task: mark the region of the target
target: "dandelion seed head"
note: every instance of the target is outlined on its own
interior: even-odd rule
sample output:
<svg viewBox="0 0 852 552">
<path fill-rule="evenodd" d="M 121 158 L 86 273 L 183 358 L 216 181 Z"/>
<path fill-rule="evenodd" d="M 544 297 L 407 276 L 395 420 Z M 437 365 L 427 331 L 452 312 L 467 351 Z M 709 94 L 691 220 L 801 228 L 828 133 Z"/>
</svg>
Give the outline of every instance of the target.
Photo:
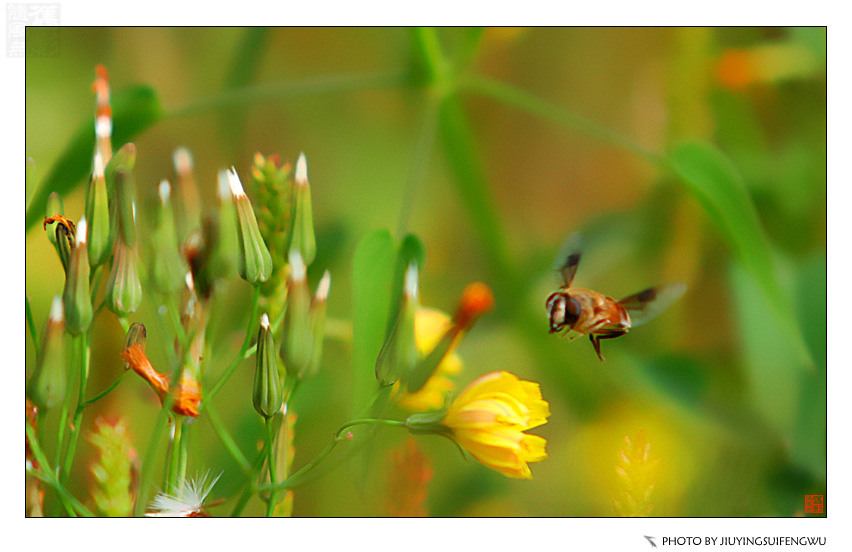
<svg viewBox="0 0 852 552">
<path fill-rule="evenodd" d="M 202 476 L 182 480 L 172 494 L 160 492 L 150 503 L 149 510 L 145 515 L 149 517 L 189 517 L 201 513 L 204 502 L 222 474 L 221 473 L 208 483 L 209 471 Z"/>
</svg>

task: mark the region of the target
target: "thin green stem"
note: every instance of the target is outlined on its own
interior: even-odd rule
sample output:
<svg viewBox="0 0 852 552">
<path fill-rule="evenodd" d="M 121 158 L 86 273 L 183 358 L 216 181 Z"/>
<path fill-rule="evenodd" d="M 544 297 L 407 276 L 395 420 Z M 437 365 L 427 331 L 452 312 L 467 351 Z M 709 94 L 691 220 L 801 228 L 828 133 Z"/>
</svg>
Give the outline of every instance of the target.
<svg viewBox="0 0 852 552">
<path fill-rule="evenodd" d="M 443 82 L 447 67 L 436 31 L 433 27 L 417 27 L 412 29 L 412 35 L 416 58 L 420 63 L 421 77 L 427 86 L 439 86 Z"/>
<path fill-rule="evenodd" d="M 656 164 L 662 166 L 665 160 L 664 156 L 646 149 L 629 139 L 596 122 L 589 119 L 571 110 L 553 104 L 512 85 L 500 82 L 487 77 L 476 75 L 467 75 L 460 77 L 458 84 L 460 90 L 471 92 L 490 97 L 549 121 L 565 126 L 642 156 Z"/>
<path fill-rule="evenodd" d="M 215 408 L 212 404 L 208 404 L 206 410 L 210 422 L 215 432 L 225 447 L 246 475 L 252 474 L 252 466 L 249 462 L 225 427 L 223 423 L 219 417 Z"/>
<path fill-rule="evenodd" d="M 182 423 L 175 417 L 172 421 L 174 432 L 169 448 L 167 459 L 167 470 L 164 485 L 164 490 L 167 494 L 176 492 L 179 465 L 180 447 L 182 428 Z"/>
<path fill-rule="evenodd" d="M 38 337 L 31 308 L 30 300 L 28 296 L 26 296 L 26 320 L 28 329 L 33 343 L 35 354 L 35 358 L 39 359 L 39 346 Z"/>
<path fill-rule="evenodd" d="M 83 405 L 84 409 L 85 408 L 93 404 L 103 398 L 118 386 L 128 372 L 126 369 L 116 380 L 116 381 L 103 391 L 97 395 L 86 401 Z"/>
<path fill-rule="evenodd" d="M 186 472 L 188 456 L 189 439 L 190 427 L 188 418 L 184 418 L 181 422 L 182 429 L 181 432 L 181 438 L 178 450 L 178 459 L 176 477 L 176 484 L 181 486 L 186 477 Z"/>
<path fill-rule="evenodd" d="M 262 468 L 264 460 L 267 456 L 267 452 L 266 448 L 267 442 L 264 440 L 264 446 L 255 459 L 245 489 L 241 495 L 231 514 L 231 517 L 239 516 L 255 491 L 254 488 L 254 482 L 259 470 Z"/>
<path fill-rule="evenodd" d="M 165 115 L 170 118 L 190 116 L 242 105 L 255 105 L 263 102 L 278 101 L 327 93 L 350 92 L 389 88 L 403 84 L 410 80 L 410 74 L 406 71 L 389 73 L 358 75 L 336 75 L 310 78 L 302 80 L 280 83 L 259 85 L 229 90 L 211 97 L 205 98 L 172 110 Z"/>
<path fill-rule="evenodd" d="M 39 470 L 28 470 L 31 474 L 55 489 L 59 495 L 62 503 L 70 515 L 76 517 L 75 509 L 84 516 L 92 517 L 93 515 L 87 508 L 74 498 L 60 482 L 56 478 L 38 441 L 34 428 L 29 423 L 25 423 L 25 431 L 30 445 L 30 449 L 39 464 Z"/>
<path fill-rule="evenodd" d="M 429 97 L 427 100 L 412 159 L 410 171 L 404 191 L 397 235 L 404 236 L 412 210 L 417 190 L 425 175 L 434 144 L 437 130 L 439 102 L 434 98 Z"/>
<path fill-rule="evenodd" d="M 70 435 L 68 448 L 65 454 L 65 458 L 60 473 L 59 482 L 65 484 L 70 474 L 72 468 L 78 440 L 81 429 L 83 415 L 85 407 L 85 398 L 89 367 L 90 351 L 87 332 L 84 332 L 74 338 L 77 343 L 77 351 L 79 354 L 79 377 L 78 400 Z"/>
<path fill-rule="evenodd" d="M 274 440 L 275 440 L 273 417 L 266 418 L 266 423 L 267 435 L 266 433 L 268 455 L 267 460 L 270 484 L 274 486 L 277 482 L 276 469 Z M 271 517 L 273 516 L 276 503 L 277 493 L 273 490 L 270 494 L 269 500 L 266 511 L 266 517 Z"/>
<path fill-rule="evenodd" d="M 181 350 L 185 350 L 188 344 L 187 336 L 182 324 L 180 310 L 173 294 L 168 294 L 166 299 L 167 301 L 167 309 L 172 322 L 173 329 L 181 346 Z"/>
<path fill-rule="evenodd" d="M 248 328 L 242 345 L 239 352 L 216 384 L 203 400 L 199 407 L 199 412 L 203 411 L 207 403 L 211 401 L 218 393 L 233 373 L 245 359 L 250 346 L 251 341 L 256 329 L 258 304 L 260 293 L 260 286 L 254 286 L 251 310 L 248 323 Z"/>
<path fill-rule="evenodd" d="M 345 439 L 343 435 L 346 429 L 359 425 L 370 424 L 378 424 L 399 427 L 405 427 L 407 422 L 394 420 L 376 419 L 361 419 L 348 422 L 342 426 L 336 431 L 333 440 L 314 459 L 280 483 L 257 486 L 257 491 L 270 491 L 293 488 L 305 483 L 310 480 L 309 475 L 334 449 L 338 443 Z"/>
</svg>

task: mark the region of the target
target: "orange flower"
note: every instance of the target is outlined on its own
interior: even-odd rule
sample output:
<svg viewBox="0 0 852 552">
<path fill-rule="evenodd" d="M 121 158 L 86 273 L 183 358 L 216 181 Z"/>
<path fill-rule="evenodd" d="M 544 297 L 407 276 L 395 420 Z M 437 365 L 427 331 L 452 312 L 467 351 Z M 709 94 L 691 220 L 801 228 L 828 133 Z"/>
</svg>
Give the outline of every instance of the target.
<svg viewBox="0 0 852 552">
<path fill-rule="evenodd" d="M 155 370 L 147 357 L 143 348 L 140 344 L 134 343 L 127 347 L 122 353 L 122 357 L 138 375 L 148 382 L 162 400 L 168 392 L 169 388 L 169 382 L 167 377 Z"/>
</svg>

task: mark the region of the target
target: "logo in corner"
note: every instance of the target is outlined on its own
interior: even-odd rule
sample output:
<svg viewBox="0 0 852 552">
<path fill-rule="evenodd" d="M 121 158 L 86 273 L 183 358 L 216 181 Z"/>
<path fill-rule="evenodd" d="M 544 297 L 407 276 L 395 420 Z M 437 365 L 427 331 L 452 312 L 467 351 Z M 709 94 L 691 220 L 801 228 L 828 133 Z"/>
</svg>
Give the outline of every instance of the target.
<svg viewBox="0 0 852 552">
<path fill-rule="evenodd" d="M 648 536 L 644 536 L 649 542 L 653 548 L 657 548 L 657 546 L 654 541 L 654 538 L 656 537 Z"/>
</svg>

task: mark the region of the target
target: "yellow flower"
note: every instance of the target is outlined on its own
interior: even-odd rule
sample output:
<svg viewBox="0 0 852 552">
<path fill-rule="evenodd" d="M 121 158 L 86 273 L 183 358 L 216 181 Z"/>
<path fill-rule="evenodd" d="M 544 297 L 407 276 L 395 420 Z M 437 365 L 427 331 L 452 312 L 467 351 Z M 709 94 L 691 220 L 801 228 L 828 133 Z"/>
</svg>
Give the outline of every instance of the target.
<svg viewBox="0 0 852 552">
<path fill-rule="evenodd" d="M 444 404 L 445 395 L 454 389 L 454 384 L 448 376 L 459 374 L 462 368 L 462 363 L 458 355 L 451 351 L 442 361 L 423 387 L 415 393 L 402 392 L 397 399 L 399 405 L 409 411 L 419 412 L 441 408 Z M 415 315 L 415 343 L 419 352 L 425 356 L 434 349 L 450 327 L 452 322 L 450 317 L 440 310 L 425 308 L 419 308 Z"/>
<path fill-rule="evenodd" d="M 544 424 L 550 413 L 548 404 L 542 397 L 538 383 L 521 380 L 513 374 L 499 370 L 482 376 L 469 385 L 450 406 L 441 424 L 451 430 L 457 443 L 483 464 L 509 477 L 531 479 L 532 475 L 527 463 L 543 461 L 547 456 L 545 450 L 546 440 L 540 436 L 525 434 L 524 431 Z"/>
</svg>

